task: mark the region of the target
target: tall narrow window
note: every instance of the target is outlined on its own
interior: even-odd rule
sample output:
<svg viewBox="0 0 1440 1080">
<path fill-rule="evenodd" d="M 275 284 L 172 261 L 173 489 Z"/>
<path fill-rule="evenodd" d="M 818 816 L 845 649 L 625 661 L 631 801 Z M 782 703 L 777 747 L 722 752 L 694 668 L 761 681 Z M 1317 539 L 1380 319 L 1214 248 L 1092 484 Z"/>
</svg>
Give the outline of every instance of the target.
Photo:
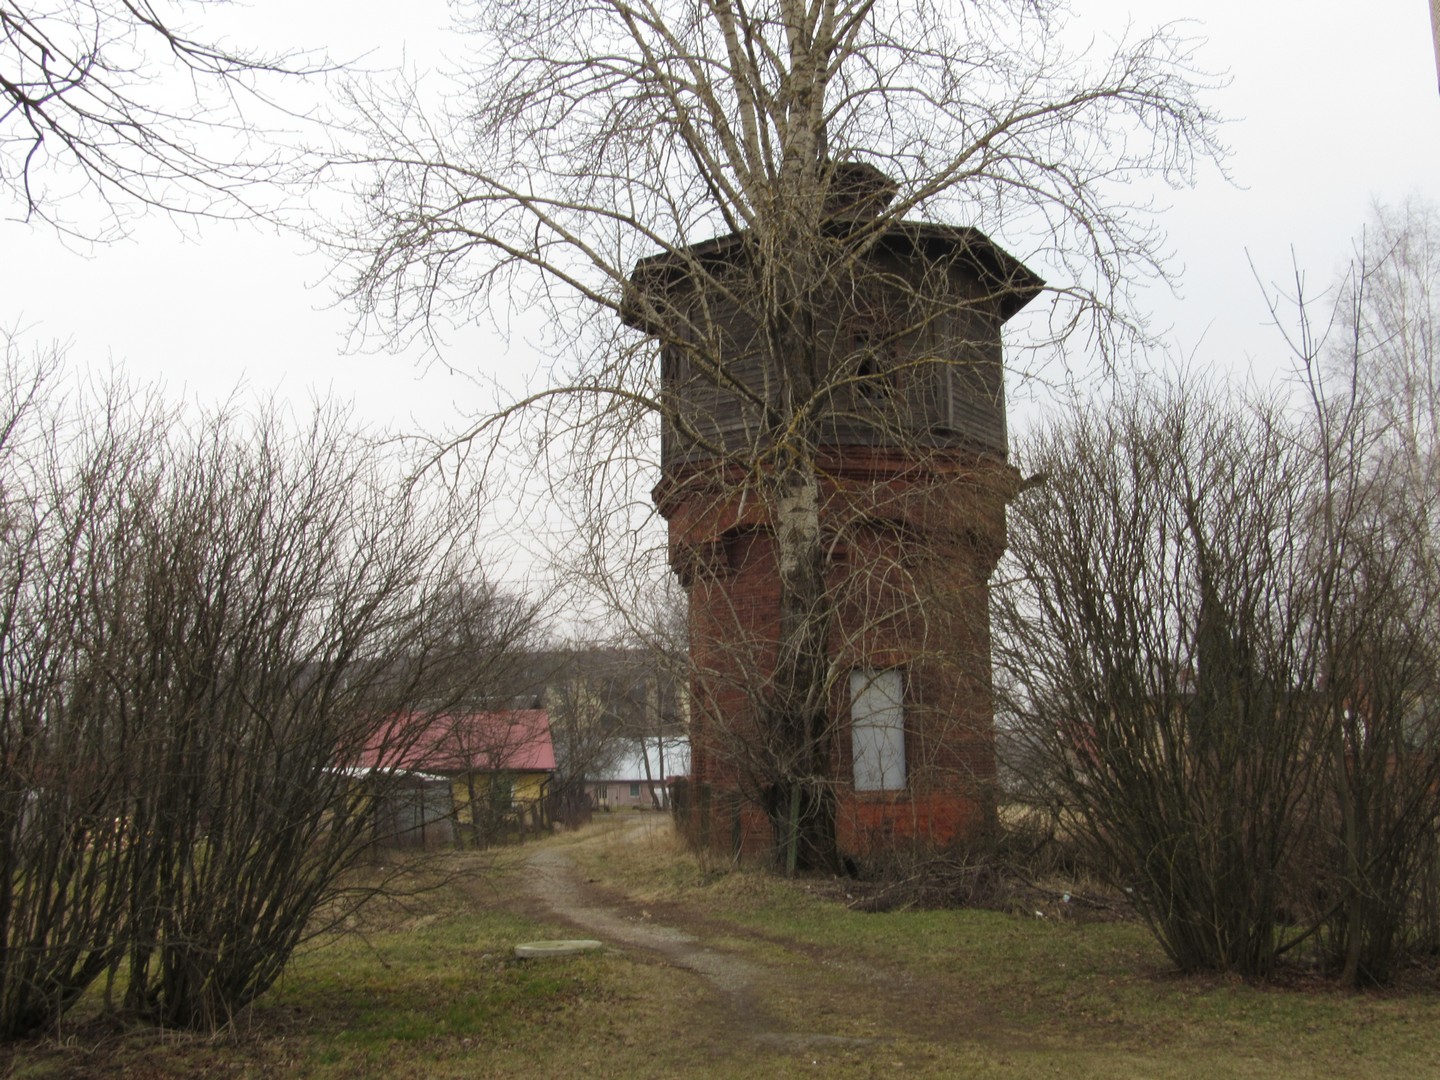
<svg viewBox="0 0 1440 1080">
<path fill-rule="evenodd" d="M 861 669 L 852 672 L 850 680 L 851 702 L 851 736 L 854 765 L 854 782 L 856 791 L 879 791 L 904 789 L 906 780 L 904 725 L 904 696 L 903 673 L 898 668 L 879 671 Z"/>
</svg>

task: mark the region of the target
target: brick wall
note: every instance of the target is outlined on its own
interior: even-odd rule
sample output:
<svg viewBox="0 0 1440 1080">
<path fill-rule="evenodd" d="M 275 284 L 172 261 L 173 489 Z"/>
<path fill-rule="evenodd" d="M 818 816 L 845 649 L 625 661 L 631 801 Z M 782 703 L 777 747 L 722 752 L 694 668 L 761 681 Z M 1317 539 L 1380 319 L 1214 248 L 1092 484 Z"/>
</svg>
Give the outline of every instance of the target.
<svg viewBox="0 0 1440 1080">
<path fill-rule="evenodd" d="M 823 463 L 822 522 L 831 556 L 828 582 L 836 612 L 830 644 L 836 678 L 829 694 L 838 838 L 844 852 L 862 857 L 902 843 L 946 845 L 976 838 L 993 826 L 995 772 L 988 619 L 988 580 L 1004 544 L 1004 506 L 1014 489 L 1015 472 L 996 458 L 950 451 L 920 459 L 884 449 L 851 448 Z M 694 841 L 758 856 L 773 848 L 772 830 L 759 804 L 766 730 L 755 719 L 773 663 L 780 605 L 775 546 L 764 504 L 733 477 L 699 467 L 668 476 L 655 493 L 670 526 L 671 561 L 689 588 L 691 649 L 693 662 L 691 807 L 686 826 Z M 904 671 L 906 787 L 900 791 L 856 792 L 849 726 L 849 670 L 898 668 Z"/>
</svg>

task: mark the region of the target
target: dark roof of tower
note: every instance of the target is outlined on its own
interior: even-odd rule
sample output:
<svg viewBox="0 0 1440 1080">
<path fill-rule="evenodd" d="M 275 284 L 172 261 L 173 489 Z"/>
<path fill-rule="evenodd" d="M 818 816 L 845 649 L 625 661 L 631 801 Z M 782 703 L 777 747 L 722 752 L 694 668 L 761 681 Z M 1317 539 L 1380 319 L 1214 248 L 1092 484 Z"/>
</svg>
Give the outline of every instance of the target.
<svg viewBox="0 0 1440 1080">
<path fill-rule="evenodd" d="M 1044 286 L 1044 280 L 974 227 L 901 220 L 887 226 L 878 241 L 880 247 L 897 253 L 914 252 L 933 262 L 953 259 L 969 267 L 994 297 L 1000 320 L 1005 322 L 1032 300 Z M 645 257 L 635 265 L 620 312 L 626 325 L 648 330 L 636 293 L 663 293 L 678 286 L 698 270 L 703 272 L 737 260 L 746 247 L 746 233 L 732 233 Z M 825 209 L 825 229 L 840 234 L 855 231 L 863 222 L 874 219 L 892 199 L 897 188 L 892 180 L 872 165 L 846 161 L 835 165 Z"/>
</svg>

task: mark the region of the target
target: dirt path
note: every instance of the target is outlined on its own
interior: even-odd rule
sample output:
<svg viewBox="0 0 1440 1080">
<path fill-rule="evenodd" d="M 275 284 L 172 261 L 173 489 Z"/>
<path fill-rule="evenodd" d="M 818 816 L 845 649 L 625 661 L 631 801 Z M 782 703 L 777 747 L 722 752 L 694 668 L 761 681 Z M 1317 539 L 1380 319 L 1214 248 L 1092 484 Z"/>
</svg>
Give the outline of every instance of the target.
<svg viewBox="0 0 1440 1080">
<path fill-rule="evenodd" d="M 786 949 L 777 957 L 777 943 L 765 940 L 754 952 L 767 958 L 762 961 L 715 940 L 721 933 L 731 943 L 744 936 L 741 930 L 708 922 L 703 914 L 670 905 L 660 910 L 660 918 L 625 897 L 602 892 L 585 879 L 564 849 L 538 848 L 528 857 L 527 892 L 556 918 L 573 926 L 578 933 L 693 973 L 705 986 L 710 1004 L 723 1015 L 724 1039 L 747 1039 L 760 1044 L 792 1050 L 826 1047 L 864 1047 L 885 1041 L 885 1037 L 834 1033 L 855 1028 L 853 1011 L 861 1001 L 867 1013 L 862 1028 L 881 1031 L 914 1027 L 914 986 L 896 985 L 893 976 L 817 950 Z M 621 841 L 640 843 L 647 839 L 647 831 L 669 825 L 663 818 L 638 815 L 624 823 Z M 874 1021 L 886 1013 L 893 1028 L 876 1027 Z M 775 1006 L 780 1002 L 789 1022 Z"/>
<path fill-rule="evenodd" d="M 718 951 L 690 933 L 627 913 L 616 907 L 606 905 L 584 886 L 571 859 L 561 851 L 538 851 L 527 860 L 531 873 L 527 879 L 527 889 L 533 898 L 542 902 L 555 915 L 590 935 L 616 945 L 643 949 L 660 954 L 676 966 L 696 972 L 722 993 L 740 995 L 756 979 L 757 968 L 736 956 Z"/>
<path fill-rule="evenodd" d="M 622 899 L 601 894 L 582 878 L 573 860 L 563 850 L 539 849 L 528 857 L 527 892 L 557 917 L 576 927 L 578 931 L 619 948 L 651 954 L 662 962 L 695 973 L 711 991 L 713 1004 L 724 1017 L 729 1033 L 771 1042 L 778 1036 L 790 1037 L 757 999 L 756 988 L 769 979 L 771 973 L 728 950 L 719 949 L 695 933 L 653 920 L 645 910 L 636 911 Z M 658 821 L 642 814 L 624 820 L 624 842 L 643 843 Z"/>
</svg>

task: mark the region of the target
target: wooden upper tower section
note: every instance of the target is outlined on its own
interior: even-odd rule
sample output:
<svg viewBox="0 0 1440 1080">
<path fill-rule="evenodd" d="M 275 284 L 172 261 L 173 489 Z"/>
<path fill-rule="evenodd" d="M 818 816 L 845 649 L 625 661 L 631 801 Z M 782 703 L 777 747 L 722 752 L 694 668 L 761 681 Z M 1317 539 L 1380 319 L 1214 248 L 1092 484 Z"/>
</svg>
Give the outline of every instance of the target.
<svg viewBox="0 0 1440 1080">
<path fill-rule="evenodd" d="M 772 436 L 781 417 L 804 412 L 820 444 L 836 451 L 848 446 L 957 451 L 1004 458 L 1007 450 L 1000 327 L 1038 294 L 1044 281 L 975 228 L 897 220 L 882 225 L 876 217 L 894 197 L 894 183 L 870 165 L 846 163 L 834 167 L 815 257 L 828 262 L 806 307 L 811 354 L 784 360 L 808 368 L 781 376 L 759 298 L 766 288 L 752 235 L 737 232 L 644 259 L 635 267 L 622 317 L 660 341 L 665 418 L 662 439 L 662 470 L 667 477 L 703 461 L 756 454 Z M 795 387 L 805 387 L 806 400 L 795 400 Z"/>
</svg>

